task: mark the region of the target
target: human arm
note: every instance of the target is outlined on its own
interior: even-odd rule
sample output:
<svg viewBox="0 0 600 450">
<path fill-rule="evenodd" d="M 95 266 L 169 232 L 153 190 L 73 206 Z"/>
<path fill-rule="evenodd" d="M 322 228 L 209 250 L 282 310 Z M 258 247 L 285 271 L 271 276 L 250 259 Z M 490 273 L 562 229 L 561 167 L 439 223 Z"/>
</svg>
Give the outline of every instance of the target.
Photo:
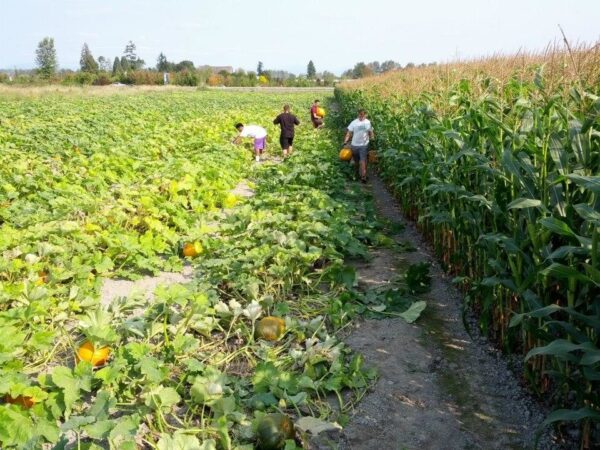
<svg viewBox="0 0 600 450">
<path fill-rule="evenodd" d="M 344 145 L 347 145 L 350 141 L 352 137 L 352 130 L 351 132 L 349 128 L 346 132 L 344 139 Z"/>
<path fill-rule="evenodd" d="M 299 120 L 295 115 L 294 118 L 294 124 L 296 125 L 300 125 L 300 121 Z"/>
<path fill-rule="evenodd" d="M 318 119 L 317 112 L 317 108 L 316 106 L 312 106 L 310 110 L 311 115 L 311 119 Z"/>
<path fill-rule="evenodd" d="M 344 139 L 344 145 L 348 144 L 350 141 L 353 135 L 355 125 L 355 121 L 352 121 L 348 126 L 346 130 L 346 133 Z"/>
<path fill-rule="evenodd" d="M 281 123 L 281 116 L 279 115 L 273 120 L 273 124 L 277 125 Z"/>
</svg>

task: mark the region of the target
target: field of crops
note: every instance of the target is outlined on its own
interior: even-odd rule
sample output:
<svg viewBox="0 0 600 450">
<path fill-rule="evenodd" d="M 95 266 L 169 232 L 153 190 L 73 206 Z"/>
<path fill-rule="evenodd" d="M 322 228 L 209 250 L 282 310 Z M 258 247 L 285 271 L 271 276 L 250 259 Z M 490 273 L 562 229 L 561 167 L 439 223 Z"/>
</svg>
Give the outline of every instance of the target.
<svg viewBox="0 0 600 450">
<path fill-rule="evenodd" d="M 364 367 L 361 357 L 351 353 L 334 334 L 364 307 L 351 290 L 356 274 L 342 263 L 345 257 L 364 258 L 367 246 L 385 242 L 371 208 L 355 188 L 346 186 L 344 170 L 340 170 L 330 132 L 315 133 L 302 113 L 309 108 L 312 94 L 240 94 L 194 91 L 97 96 L 49 94 L 0 98 L 0 396 L 0 441 L 2 448 L 65 448 L 252 449 L 257 441 L 265 448 L 294 448 L 302 443 L 302 432 L 340 420 L 375 378 L 375 372 Z M 297 134 L 296 154 L 283 164 L 253 163 L 250 147 L 230 145 L 236 121 L 263 124 L 269 129 L 271 155 L 279 151 L 273 120 L 284 102 L 290 102 L 304 122 Z M 194 266 L 194 281 L 157 288 L 153 301 L 139 295 L 117 299 L 104 308 L 100 303 L 100 287 L 104 278 L 134 278 L 163 271 L 180 271 L 185 262 Z M 230 192 L 244 178 L 256 189 L 253 198 L 241 199 Z M 289 439 L 287 416 L 295 419 L 298 440 Z M 194 250 L 182 256 L 185 242 Z"/>
<path fill-rule="evenodd" d="M 482 61 L 401 72 L 336 88 L 336 96 L 346 120 L 354 117 L 357 106 L 366 108 L 377 132 L 381 173 L 409 216 L 416 221 L 465 295 L 465 306 L 476 309 L 483 332 L 491 334 L 505 350 L 525 354 L 525 376 L 533 388 L 557 409 L 546 421 L 580 420 L 583 446 L 589 449 L 592 426 L 600 419 L 600 76 L 600 52 L 598 48 Z"/>
</svg>

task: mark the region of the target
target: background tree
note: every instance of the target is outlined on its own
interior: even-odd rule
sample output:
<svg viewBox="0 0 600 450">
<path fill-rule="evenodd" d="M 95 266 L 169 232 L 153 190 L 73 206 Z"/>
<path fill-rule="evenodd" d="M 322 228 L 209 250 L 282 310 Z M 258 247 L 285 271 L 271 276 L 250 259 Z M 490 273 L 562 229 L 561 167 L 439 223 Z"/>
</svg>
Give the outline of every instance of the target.
<svg viewBox="0 0 600 450">
<path fill-rule="evenodd" d="M 129 61 L 129 60 L 124 57 L 122 57 L 120 62 L 121 66 L 121 70 L 122 72 L 126 72 L 132 69 L 132 67 Z"/>
<path fill-rule="evenodd" d="M 156 67 L 158 71 L 163 72 L 168 71 L 169 69 L 169 63 L 165 55 L 161 52 L 158 57 Z"/>
<path fill-rule="evenodd" d="M 87 44 L 88 43 L 84 43 L 81 51 L 80 62 L 80 68 L 82 72 L 88 72 L 92 73 L 97 72 L 99 67 L 90 50 Z"/>
<path fill-rule="evenodd" d="M 54 46 L 54 38 L 46 37 L 41 41 L 39 42 L 36 51 L 36 64 L 38 67 L 38 72 L 42 77 L 47 78 L 51 77 L 56 71 L 58 66 L 57 59 L 56 50 Z"/>
<path fill-rule="evenodd" d="M 352 70 L 352 77 L 356 79 L 359 78 L 363 78 L 369 76 L 371 76 L 373 73 L 372 69 L 369 67 L 363 62 L 360 62 L 356 64 Z"/>
<path fill-rule="evenodd" d="M 326 86 L 332 86 L 334 82 L 336 77 L 334 73 L 326 71 L 325 71 L 321 74 L 321 78 Z"/>
<path fill-rule="evenodd" d="M 310 60 L 307 67 L 307 78 L 310 79 L 314 79 L 316 75 L 316 69 L 314 64 L 312 60 Z"/>
<path fill-rule="evenodd" d="M 135 44 L 131 41 L 129 41 L 125 48 L 122 60 L 121 61 L 121 65 L 124 66 L 123 59 L 127 61 L 128 65 L 128 69 L 132 69 L 135 70 L 140 69 L 144 66 L 145 62 L 137 56 Z"/>
<path fill-rule="evenodd" d="M 261 61 L 258 62 L 257 71 L 257 75 L 259 76 L 263 75 L 263 62 Z"/>
<path fill-rule="evenodd" d="M 375 61 L 368 63 L 367 66 L 374 74 L 378 74 L 382 72 L 380 63 L 378 61 Z"/>
<path fill-rule="evenodd" d="M 181 61 L 175 65 L 175 70 L 178 72 L 186 70 L 191 72 L 195 71 L 195 67 L 193 62 L 188 60 L 184 60 L 182 61 Z"/>
<path fill-rule="evenodd" d="M 113 64 L 112 70 L 112 74 L 114 75 L 118 75 L 121 71 L 122 73 L 122 66 L 119 57 L 115 57 Z"/>
<path fill-rule="evenodd" d="M 381 70 L 382 72 L 386 72 L 400 68 L 400 64 L 392 60 L 388 60 L 381 63 Z"/>
<path fill-rule="evenodd" d="M 111 70 L 111 65 L 109 59 L 103 56 L 99 56 L 98 59 L 98 65 L 100 70 L 106 72 L 112 71 Z"/>
<path fill-rule="evenodd" d="M 247 79 L 246 81 L 248 86 L 255 86 L 257 83 L 257 73 L 253 71 L 248 71 L 246 74 Z"/>
</svg>

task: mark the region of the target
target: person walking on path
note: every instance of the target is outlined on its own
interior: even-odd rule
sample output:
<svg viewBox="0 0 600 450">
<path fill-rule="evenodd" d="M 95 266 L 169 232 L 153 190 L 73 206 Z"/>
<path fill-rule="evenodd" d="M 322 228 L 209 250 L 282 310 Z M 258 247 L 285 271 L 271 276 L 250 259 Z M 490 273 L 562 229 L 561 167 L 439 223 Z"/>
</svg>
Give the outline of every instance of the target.
<svg viewBox="0 0 600 450">
<path fill-rule="evenodd" d="M 344 140 L 344 146 L 346 146 L 351 138 L 351 146 L 354 163 L 358 163 L 359 173 L 361 182 L 365 183 L 367 180 L 367 161 L 369 142 L 370 139 L 374 139 L 374 132 L 371 123 L 366 117 L 366 113 L 364 109 L 359 109 L 357 119 L 355 119 L 348 125 Z"/>
<path fill-rule="evenodd" d="M 256 162 L 260 162 L 260 156 L 266 148 L 266 143 L 267 131 L 263 127 L 256 125 L 245 125 L 241 123 L 237 123 L 235 126 L 239 133 L 237 137 L 233 141 L 234 144 L 239 144 L 242 138 L 250 137 L 254 139 L 254 144 L 255 158 Z"/>
<path fill-rule="evenodd" d="M 310 112 L 311 120 L 315 129 L 319 129 L 323 126 L 323 122 L 322 118 L 319 114 L 319 103 L 320 103 L 318 99 L 315 99 L 311 107 Z"/>
<path fill-rule="evenodd" d="M 293 148 L 293 143 L 295 131 L 295 125 L 299 125 L 300 123 L 297 117 L 290 112 L 290 106 L 287 104 L 283 106 L 283 112 L 276 117 L 273 122 L 276 125 L 280 125 L 281 129 L 280 138 L 280 142 L 284 159 L 292 154 Z"/>
</svg>

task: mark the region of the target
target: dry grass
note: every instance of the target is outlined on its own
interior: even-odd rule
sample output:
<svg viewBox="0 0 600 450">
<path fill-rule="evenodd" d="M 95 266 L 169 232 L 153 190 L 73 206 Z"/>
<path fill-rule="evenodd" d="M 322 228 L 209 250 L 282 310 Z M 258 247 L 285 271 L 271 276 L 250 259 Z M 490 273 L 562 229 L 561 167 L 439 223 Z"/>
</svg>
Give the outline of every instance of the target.
<svg viewBox="0 0 600 450">
<path fill-rule="evenodd" d="M 565 91 L 574 85 L 597 89 L 600 84 L 600 42 L 593 45 L 581 45 L 573 46 L 553 44 L 541 52 L 535 53 L 523 51 L 511 56 L 497 54 L 488 57 L 470 60 L 462 60 L 439 65 L 417 68 L 405 69 L 373 77 L 342 83 L 339 88 L 352 90 L 357 89 L 374 90 L 379 96 L 390 96 L 415 97 L 424 92 L 442 92 L 454 87 L 457 81 L 464 79 L 473 81 L 486 79 L 497 86 L 503 86 L 511 80 L 532 81 L 538 68 L 543 67 L 543 77 L 547 92 Z M 471 87 L 483 89 L 486 83 L 473 83 Z"/>
<path fill-rule="evenodd" d="M 131 95 L 152 92 L 177 92 L 182 91 L 186 92 L 197 90 L 197 87 L 171 86 L 116 86 L 112 85 L 106 86 L 59 86 L 55 85 L 35 86 L 22 86 L 4 85 L 0 84 L 0 98 L 23 97 L 36 97 L 50 95 L 65 95 L 106 96 L 124 94 Z"/>
<path fill-rule="evenodd" d="M 107 96 L 127 94 L 128 95 L 158 92 L 191 92 L 199 90 L 215 90 L 231 92 L 252 92 L 275 93 L 302 93 L 311 92 L 328 94 L 333 92 L 333 88 L 327 87 L 314 87 L 304 88 L 294 87 L 290 88 L 282 87 L 219 87 L 215 88 L 205 87 L 198 87 L 176 86 L 172 85 L 164 86 L 149 85 L 131 86 L 126 85 L 118 86 L 113 85 L 103 86 L 59 86 L 55 85 L 27 86 L 6 85 L 0 84 L 0 99 L 32 98 L 51 95 L 70 96 Z"/>
</svg>

